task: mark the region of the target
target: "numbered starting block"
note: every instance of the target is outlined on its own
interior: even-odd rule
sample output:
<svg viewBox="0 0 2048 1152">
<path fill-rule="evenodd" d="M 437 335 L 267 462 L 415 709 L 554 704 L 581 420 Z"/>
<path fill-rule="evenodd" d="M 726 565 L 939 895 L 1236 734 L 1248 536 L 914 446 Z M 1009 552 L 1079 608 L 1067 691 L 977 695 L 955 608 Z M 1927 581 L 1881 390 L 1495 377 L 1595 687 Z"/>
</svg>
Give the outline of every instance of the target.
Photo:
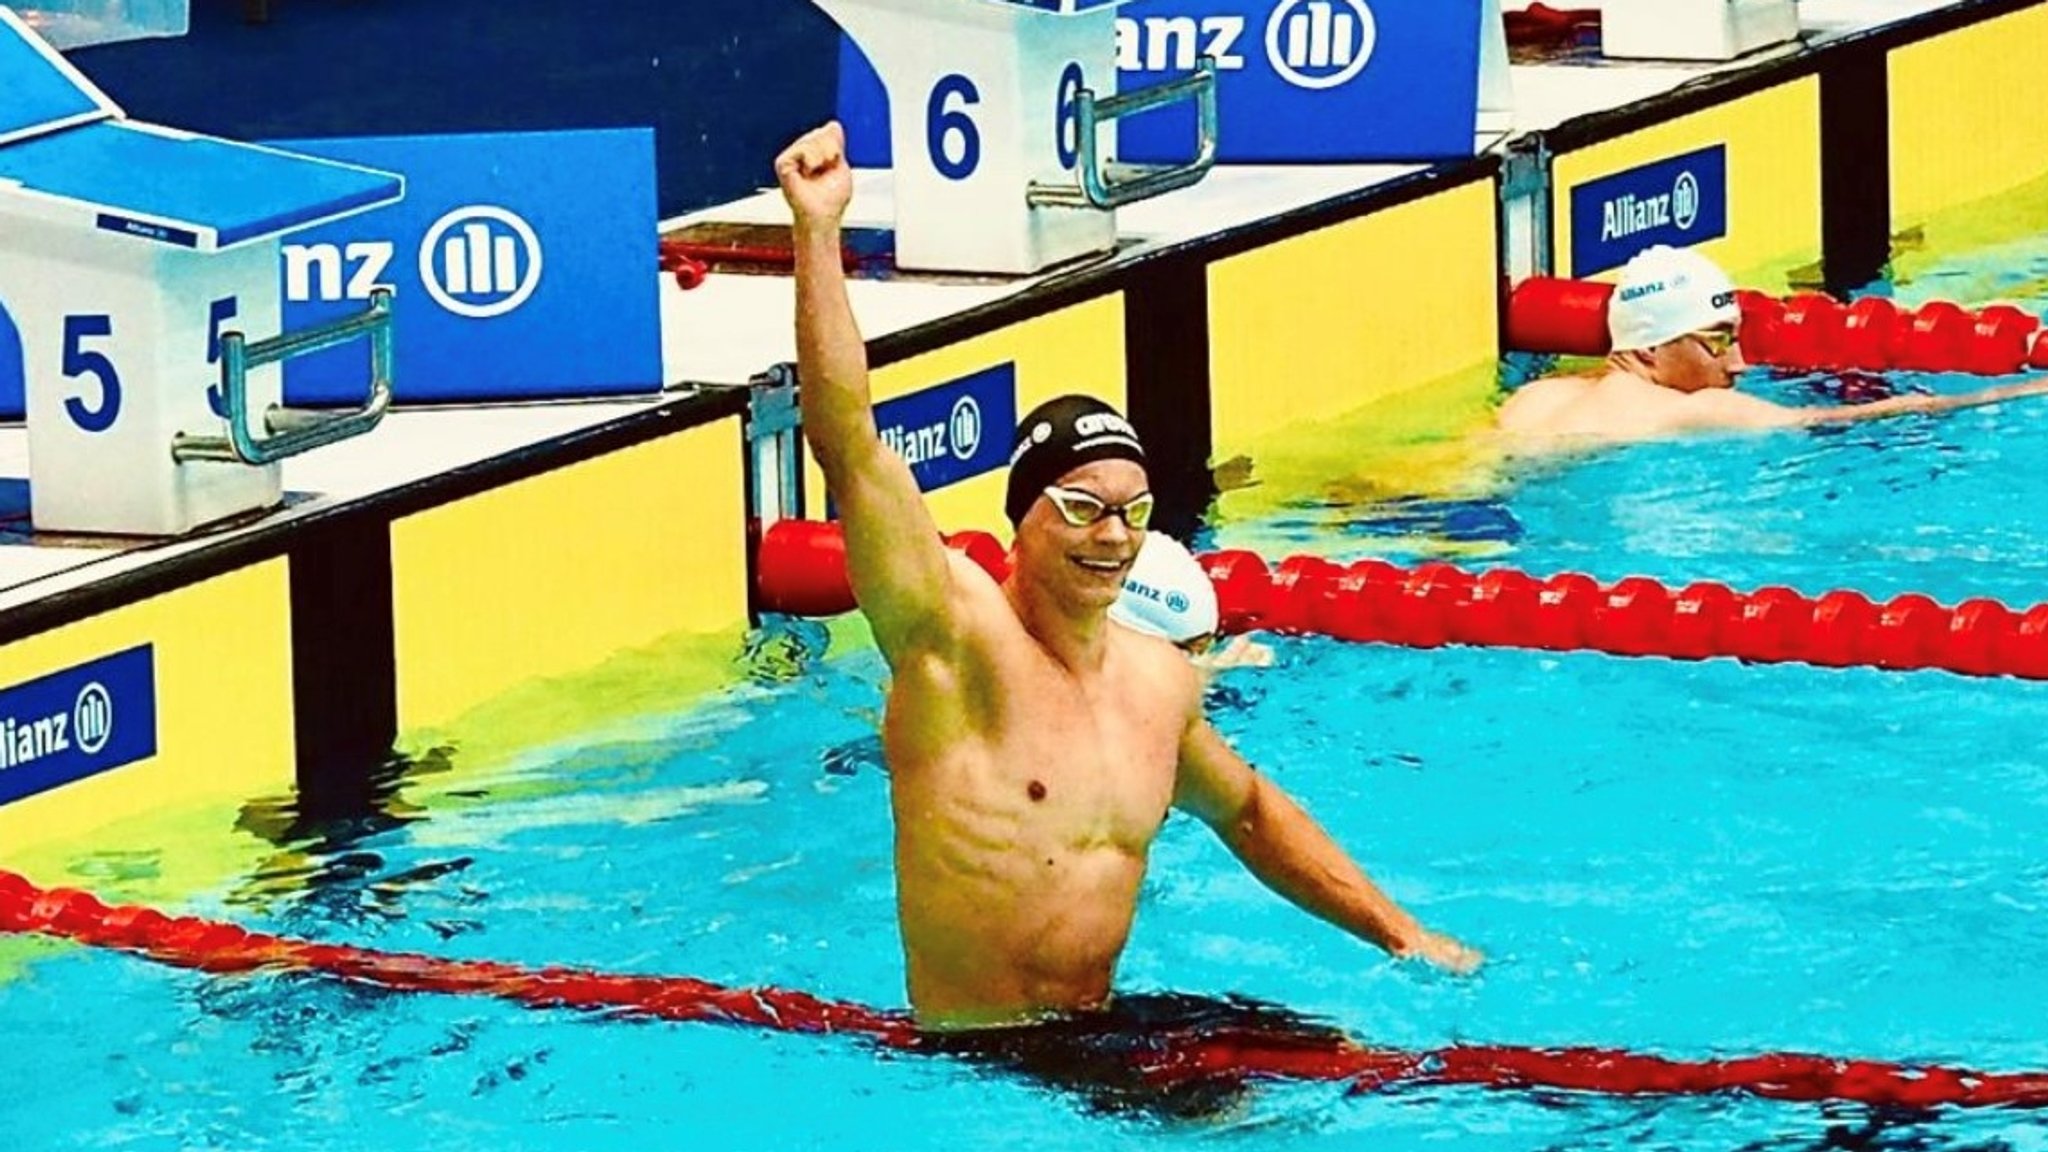
<svg viewBox="0 0 2048 1152">
<path fill-rule="evenodd" d="M 1795 0 L 1602 0 L 1602 54 L 1611 58 L 1731 60 L 1753 51 L 1797 40 L 1801 28 Z"/>
<path fill-rule="evenodd" d="M 323 327 L 247 341 L 243 332 L 276 333 L 280 325 L 279 236 L 401 198 L 404 183 L 395 175 L 131 121 L 13 12 L 0 7 L 0 346 L 18 342 L 27 414 L 32 519 L 42 532 L 168 535 L 281 503 L 280 458 L 371 429 L 390 403 L 390 296 L 381 293 L 367 310 Z M 369 394 L 361 408 L 337 413 L 298 412 L 281 407 L 281 360 L 364 338 L 369 342 Z"/>
<path fill-rule="evenodd" d="M 1116 207 L 1194 184 L 1213 166 L 1216 150 L 1215 72 L 1207 64 L 1169 83 L 1117 96 L 1115 7 L 1125 0 L 816 0 L 871 60 L 888 94 L 895 197 L 896 263 L 905 269 L 1022 274 L 1114 247 Z M 1188 162 L 1145 166 L 1115 164 L 1104 145 L 1119 118 L 1185 101 L 1197 106 L 1197 138 Z"/>
</svg>

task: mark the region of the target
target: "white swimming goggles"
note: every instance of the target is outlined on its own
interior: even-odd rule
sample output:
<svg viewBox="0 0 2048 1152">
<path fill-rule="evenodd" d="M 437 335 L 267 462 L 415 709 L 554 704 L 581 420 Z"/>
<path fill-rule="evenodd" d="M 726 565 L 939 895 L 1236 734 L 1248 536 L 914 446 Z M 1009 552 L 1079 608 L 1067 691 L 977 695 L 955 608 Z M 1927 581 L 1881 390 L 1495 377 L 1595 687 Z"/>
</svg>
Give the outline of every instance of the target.
<svg viewBox="0 0 2048 1152">
<path fill-rule="evenodd" d="M 1067 523 L 1074 527 L 1090 527 L 1110 516 L 1118 516 L 1133 531 L 1142 531 L 1146 529 L 1156 501 L 1154 496 L 1149 490 L 1121 504 L 1111 504 L 1090 492 L 1055 485 L 1046 487 L 1043 492 Z"/>
</svg>

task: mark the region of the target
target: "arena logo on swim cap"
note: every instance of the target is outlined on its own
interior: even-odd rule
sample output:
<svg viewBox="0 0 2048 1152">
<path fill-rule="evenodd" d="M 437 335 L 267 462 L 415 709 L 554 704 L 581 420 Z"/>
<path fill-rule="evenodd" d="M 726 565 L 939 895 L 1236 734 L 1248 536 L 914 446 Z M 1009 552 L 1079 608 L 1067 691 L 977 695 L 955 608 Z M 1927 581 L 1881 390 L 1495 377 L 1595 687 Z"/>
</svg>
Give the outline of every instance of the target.
<svg viewBox="0 0 2048 1152">
<path fill-rule="evenodd" d="M 1683 248 L 1727 234 L 1727 173 L 1725 145 L 1717 145 L 1654 162 L 1574 186 L 1570 191 L 1571 276 L 1584 278 L 1622 265 L 1641 250 L 1660 244 Z"/>
<path fill-rule="evenodd" d="M 1135 428 L 1124 418 L 1116 413 L 1087 413 L 1077 417 L 1074 424 L 1074 432 L 1081 440 L 1079 446 L 1086 446 L 1092 439 L 1125 439 L 1137 444 L 1137 434 Z M 1036 433 L 1034 428 L 1034 440 L 1040 440 Z"/>
<path fill-rule="evenodd" d="M 884 444 L 908 462 L 921 490 L 930 491 L 995 470 L 1009 462 L 1000 437 L 988 436 L 988 428 L 1012 428 L 1016 421 L 1015 365 L 1008 362 L 876 405 L 877 431 Z M 1039 442 L 1051 435 L 1048 428 Z"/>
</svg>

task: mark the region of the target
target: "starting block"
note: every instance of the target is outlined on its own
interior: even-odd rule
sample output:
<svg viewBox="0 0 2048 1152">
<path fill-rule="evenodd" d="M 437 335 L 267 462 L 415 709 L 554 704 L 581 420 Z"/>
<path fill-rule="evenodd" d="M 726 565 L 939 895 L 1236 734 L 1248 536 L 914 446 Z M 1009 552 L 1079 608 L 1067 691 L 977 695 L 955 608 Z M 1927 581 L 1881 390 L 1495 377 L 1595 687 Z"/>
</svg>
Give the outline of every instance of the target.
<svg viewBox="0 0 2048 1152">
<path fill-rule="evenodd" d="M 1116 207 L 1192 185 L 1214 164 L 1216 149 L 1215 71 L 1206 63 L 1181 80 L 1117 96 L 1115 0 L 816 0 L 871 60 L 889 96 L 896 218 L 896 264 L 906 269 L 1022 274 L 1114 247 Z M 1197 106 L 1198 140 L 1188 162 L 1151 166 L 1117 165 L 1104 151 L 1105 135 L 1121 117 L 1186 101 Z"/>
<path fill-rule="evenodd" d="M 1602 0 L 1602 54 L 1612 58 L 1727 61 L 1764 48 L 1796 41 L 1801 30 L 1795 0 Z"/>
<path fill-rule="evenodd" d="M 280 458 L 374 428 L 389 402 L 392 370 L 389 293 L 374 298 L 368 310 L 322 327 L 248 342 L 245 331 L 276 332 L 280 325 L 280 235 L 400 199 L 404 182 L 396 175 L 133 122 L 12 11 L 0 9 L 0 247 L 0 328 L 11 324 L 21 349 L 29 442 L 31 515 L 36 529 L 49 532 L 167 535 L 281 503 Z M 371 342 L 369 399 L 357 410 L 330 414 L 283 409 L 281 361 L 360 338 Z"/>
</svg>

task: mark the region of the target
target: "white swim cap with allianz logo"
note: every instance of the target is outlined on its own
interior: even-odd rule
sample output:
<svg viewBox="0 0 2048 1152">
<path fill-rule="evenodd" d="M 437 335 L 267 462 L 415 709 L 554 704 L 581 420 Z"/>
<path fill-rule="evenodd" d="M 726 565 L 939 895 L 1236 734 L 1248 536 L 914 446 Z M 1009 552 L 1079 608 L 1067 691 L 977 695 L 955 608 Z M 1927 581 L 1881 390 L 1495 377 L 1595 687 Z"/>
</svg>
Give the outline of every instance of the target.
<svg viewBox="0 0 2048 1152">
<path fill-rule="evenodd" d="M 1214 632 L 1218 623 L 1218 604 L 1214 586 L 1198 562 L 1184 546 L 1162 532 L 1149 532 L 1125 580 L 1123 592 L 1109 610 L 1111 618 L 1130 628 L 1180 644 Z"/>
<path fill-rule="evenodd" d="M 1653 348 L 1691 333 L 1739 322 L 1741 315 L 1732 281 L 1713 261 L 1693 250 L 1660 245 L 1642 251 L 1625 264 L 1608 306 L 1608 324 L 1612 350 L 1623 351 Z"/>
</svg>

